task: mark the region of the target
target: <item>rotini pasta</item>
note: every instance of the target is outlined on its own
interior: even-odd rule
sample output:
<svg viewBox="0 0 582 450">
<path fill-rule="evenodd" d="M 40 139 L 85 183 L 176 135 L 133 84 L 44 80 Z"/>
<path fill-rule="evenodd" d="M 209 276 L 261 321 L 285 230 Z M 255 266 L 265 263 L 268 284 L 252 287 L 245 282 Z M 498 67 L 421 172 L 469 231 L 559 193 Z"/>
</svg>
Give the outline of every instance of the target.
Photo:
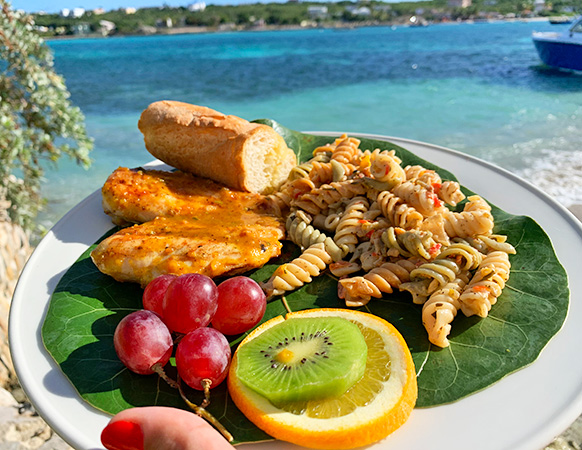
<svg viewBox="0 0 582 450">
<path fill-rule="evenodd" d="M 449 237 L 474 237 L 478 235 L 487 235 L 491 234 L 493 228 L 494 222 L 490 206 L 480 197 L 475 195 L 468 198 L 469 202 L 465 204 L 464 211 L 459 213 L 447 211 L 443 217 L 445 230 Z"/>
<path fill-rule="evenodd" d="M 279 190 L 265 198 L 272 210 L 285 219 L 288 238 L 301 248 L 302 254 L 289 263 L 280 266 L 263 286 L 270 295 L 280 295 L 310 282 L 329 266 L 330 272 L 338 278 L 338 296 L 345 300 L 346 306 L 357 307 L 397 290 L 411 295 L 413 304 L 422 304 L 423 323 L 431 343 L 442 347 L 447 346 L 453 320 L 459 309 L 466 315 L 485 317 L 499 296 L 508 279 L 510 267 L 508 255 L 516 251 L 503 235 L 493 234 L 494 219 L 490 205 L 478 195 L 465 197 L 458 182 L 451 180 L 443 181 L 437 171 L 417 165 L 402 166 L 402 162 L 394 150 L 360 149 L 361 141 L 344 134 L 328 144 L 315 148 L 311 161 L 297 166 Z M 460 203 L 464 205 L 461 213 L 451 210 Z"/>
<path fill-rule="evenodd" d="M 443 348 L 449 346 L 448 336 L 451 330 L 451 323 L 456 316 L 460 306 L 459 298 L 463 289 L 467 283 L 469 279 L 466 272 L 461 272 L 458 277 L 433 293 L 423 305 L 422 314 L 422 322 L 428 334 L 429 341 L 433 344 Z"/>
<path fill-rule="evenodd" d="M 353 165 L 340 162 L 336 160 L 332 160 L 329 162 L 314 162 L 308 175 L 309 177 L 316 186 L 320 186 L 323 184 L 327 184 L 332 182 L 345 181 L 357 168 Z"/>
<path fill-rule="evenodd" d="M 458 240 L 441 250 L 438 256 L 439 259 L 443 259 L 447 258 L 455 261 L 461 270 L 467 271 L 476 269 L 482 262 L 484 255 L 479 250 L 463 240 Z"/>
<path fill-rule="evenodd" d="M 311 159 L 304 163 L 300 164 L 296 166 L 291 170 L 287 181 L 292 181 L 299 178 L 304 178 L 308 177 L 315 163 L 328 163 L 331 158 L 331 151 L 322 151 L 315 154 Z"/>
<path fill-rule="evenodd" d="M 406 166 L 404 169 L 407 182 L 408 181 L 419 181 L 426 186 L 431 186 L 434 184 L 440 184 L 442 181 L 440 176 L 433 170 L 427 169 L 419 165 L 415 165 L 413 166 Z"/>
<path fill-rule="evenodd" d="M 336 228 L 334 238 L 335 243 L 343 250 L 345 254 L 353 252 L 358 242 L 357 231 L 360 226 L 360 222 L 363 221 L 364 213 L 369 209 L 369 203 L 365 197 L 356 197 L 347 204 L 345 211 Z"/>
<path fill-rule="evenodd" d="M 407 291 L 411 293 L 413 297 L 413 303 L 419 304 L 423 304 L 426 300 L 433 292 L 454 280 L 461 271 L 459 266 L 456 262 L 449 259 L 437 259 L 433 261 L 425 263 L 411 271 L 410 276 L 412 281 L 404 283 L 400 286 L 400 290 Z"/>
<path fill-rule="evenodd" d="M 276 215 L 283 217 L 288 213 L 292 200 L 305 193 L 309 192 L 315 188 L 314 183 L 308 178 L 297 178 L 291 181 L 287 181 L 280 189 L 280 190 L 265 197 L 263 201 L 265 207 Z"/>
<path fill-rule="evenodd" d="M 407 260 L 400 260 L 395 263 L 389 262 L 371 270 L 363 276 L 340 279 L 340 298 L 344 298 L 347 306 L 361 306 L 367 304 L 372 297 L 378 298 L 382 297 L 382 293 L 392 293 L 395 288 L 397 289 L 401 284 L 409 279 L 410 272 L 416 267 L 414 263 Z"/>
<path fill-rule="evenodd" d="M 284 293 L 298 288 L 312 281 L 312 277 L 316 277 L 331 263 L 332 259 L 325 249 L 324 243 L 316 243 L 308 248 L 297 258 L 288 263 L 279 266 L 268 281 L 261 286 L 269 297 L 276 295 L 280 295 Z"/>
<path fill-rule="evenodd" d="M 391 188 L 405 181 L 406 175 L 400 164 L 401 160 L 395 156 L 395 152 L 393 151 L 388 152 L 377 149 L 371 153 L 370 175 L 375 179 L 382 182 L 387 183 L 388 187 Z"/>
<path fill-rule="evenodd" d="M 303 250 L 317 243 L 323 243 L 325 249 L 334 261 L 338 261 L 342 259 L 344 253 L 340 247 L 336 244 L 332 238 L 327 236 L 323 233 L 309 224 L 310 220 L 305 213 L 299 211 L 288 216 L 286 227 L 288 235 L 291 241 L 298 245 Z"/>
<path fill-rule="evenodd" d="M 356 160 L 356 158 L 359 153 L 359 147 L 360 141 L 354 137 L 346 137 L 339 142 L 333 150 L 333 152 L 331 156 L 331 160 L 334 160 L 344 164 L 349 164 Z"/>
<path fill-rule="evenodd" d="M 446 181 L 441 184 L 434 186 L 436 193 L 440 200 L 449 205 L 455 206 L 463 200 L 465 199 L 465 196 L 461 190 L 458 182 L 452 181 Z"/>
<path fill-rule="evenodd" d="M 490 235 L 488 236 L 480 235 L 475 238 L 480 241 L 486 249 L 483 253 L 487 253 L 490 251 L 502 251 L 509 254 L 515 254 L 516 252 L 514 247 L 510 243 L 506 242 L 507 237 L 498 235 Z"/>
<path fill-rule="evenodd" d="M 441 201 L 431 188 L 417 182 L 411 181 L 407 181 L 396 186 L 392 191 L 393 194 L 401 198 L 403 202 L 414 208 L 425 217 L 428 217 L 446 210 Z"/>
<path fill-rule="evenodd" d="M 332 205 L 344 199 L 349 199 L 357 196 L 366 194 L 366 185 L 360 180 L 348 180 L 340 182 L 333 182 L 314 189 L 310 192 L 300 196 L 296 201 L 292 199 L 291 205 L 304 210 L 312 214 L 317 214 L 324 210 L 328 209 Z"/>
<path fill-rule="evenodd" d="M 381 237 L 383 242 L 388 248 L 388 256 L 399 256 L 407 257 L 418 256 L 428 260 L 432 260 L 437 256 L 441 246 L 434 241 L 430 232 L 414 230 L 406 230 L 399 228 L 390 227 L 383 232 Z"/>
<path fill-rule="evenodd" d="M 402 202 L 402 200 L 390 191 L 383 191 L 378 194 L 375 200 L 384 217 L 388 219 L 391 225 L 406 229 L 419 228 L 424 216 L 415 209 Z"/>
<path fill-rule="evenodd" d="M 500 251 L 493 251 L 486 256 L 483 260 L 477 271 L 463 292 L 460 297 L 461 309 L 466 316 L 477 315 L 483 318 L 487 316 L 493 304 L 495 304 L 509 277 L 510 265 L 508 253 Z"/>
</svg>

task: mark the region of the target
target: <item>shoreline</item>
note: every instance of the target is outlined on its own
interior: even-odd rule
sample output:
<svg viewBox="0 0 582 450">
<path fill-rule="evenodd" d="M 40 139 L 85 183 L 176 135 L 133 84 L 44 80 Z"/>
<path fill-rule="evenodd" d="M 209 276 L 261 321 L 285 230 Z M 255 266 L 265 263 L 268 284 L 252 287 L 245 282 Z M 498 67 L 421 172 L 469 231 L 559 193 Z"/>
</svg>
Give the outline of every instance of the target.
<svg viewBox="0 0 582 450">
<path fill-rule="evenodd" d="M 57 40 L 96 39 L 150 36 L 167 36 L 193 34 L 200 34 L 244 32 L 289 31 L 312 30 L 316 29 L 323 30 L 338 30 L 347 31 L 358 28 L 377 27 L 416 28 L 425 28 L 429 26 L 473 24 L 516 23 L 549 22 L 549 17 L 532 17 L 526 18 L 486 19 L 436 22 L 420 26 L 411 25 L 406 22 L 398 21 L 378 22 L 374 21 L 350 22 L 331 22 L 323 24 L 293 25 L 272 25 L 250 26 L 224 25 L 215 27 L 199 26 L 189 26 L 166 28 L 146 28 L 150 31 L 130 33 L 125 33 L 104 35 L 99 33 L 94 33 L 78 35 L 67 35 L 41 36 L 46 41 Z"/>
</svg>

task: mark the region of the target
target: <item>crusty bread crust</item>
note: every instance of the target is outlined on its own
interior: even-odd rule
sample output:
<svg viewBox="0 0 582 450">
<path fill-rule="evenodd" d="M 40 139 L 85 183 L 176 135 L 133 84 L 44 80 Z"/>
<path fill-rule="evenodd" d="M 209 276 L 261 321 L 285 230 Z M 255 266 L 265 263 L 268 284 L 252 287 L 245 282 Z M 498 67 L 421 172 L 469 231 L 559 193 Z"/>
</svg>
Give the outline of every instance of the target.
<svg viewBox="0 0 582 450">
<path fill-rule="evenodd" d="M 206 107 L 175 101 L 158 101 L 150 105 L 142 114 L 137 126 L 143 134 L 146 148 L 153 156 L 178 169 L 215 180 L 235 189 L 251 192 L 266 193 L 273 190 L 286 180 L 290 170 L 297 164 L 294 152 L 288 148 L 283 138 L 270 127 L 265 125 L 252 123 L 236 116 L 226 115 Z"/>
</svg>

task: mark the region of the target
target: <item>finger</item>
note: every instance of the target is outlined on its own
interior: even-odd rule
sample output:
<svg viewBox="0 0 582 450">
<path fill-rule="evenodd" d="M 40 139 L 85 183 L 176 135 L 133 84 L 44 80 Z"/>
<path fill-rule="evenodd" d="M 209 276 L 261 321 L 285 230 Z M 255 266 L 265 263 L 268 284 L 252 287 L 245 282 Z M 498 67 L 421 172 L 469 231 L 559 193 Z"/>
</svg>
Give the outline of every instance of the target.
<svg viewBox="0 0 582 450">
<path fill-rule="evenodd" d="M 125 410 L 113 417 L 102 433 L 101 438 L 102 444 L 109 450 L 234 450 L 222 435 L 204 420 L 195 414 L 184 410 L 166 407 L 142 407 Z"/>
</svg>

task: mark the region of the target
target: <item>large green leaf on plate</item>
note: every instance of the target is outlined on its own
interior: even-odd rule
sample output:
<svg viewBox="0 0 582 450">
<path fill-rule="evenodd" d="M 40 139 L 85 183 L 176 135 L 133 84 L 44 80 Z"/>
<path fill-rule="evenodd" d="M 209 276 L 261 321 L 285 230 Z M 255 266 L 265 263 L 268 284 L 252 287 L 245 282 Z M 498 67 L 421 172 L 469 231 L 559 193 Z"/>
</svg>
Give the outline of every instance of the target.
<svg viewBox="0 0 582 450">
<path fill-rule="evenodd" d="M 514 216 L 493 206 L 497 233 L 506 234 L 518 253 L 511 256 L 512 272 L 503 293 L 486 319 L 468 318 L 460 313 L 453 323 L 450 348 L 442 349 L 430 345 L 421 322 L 421 306 L 412 304 L 407 293 L 396 293 L 371 302 L 361 309 L 378 315 L 393 323 L 403 335 L 411 350 L 418 374 L 419 395 L 417 407 L 430 407 L 452 402 L 483 389 L 511 373 L 532 363 L 555 333 L 561 328 L 567 315 L 569 296 L 567 277 L 554 252 L 549 238 L 533 219 L 522 216 Z M 186 406 L 178 394 L 155 376 L 138 376 L 126 370 L 116 357 L 112 340 L 115 327 L 121 318 L 130 312 L 141 308 L 141 290 L 137 285 L 116 282 L 98 271 L 89 257 L 90 248 L 67 272 L 60 281 L 52 297 L 42 331 L 45 346 L 82 397 L 93 406 L 112 414 L 133 406 L 152 405 Z M 234 435 L 236 442 L 251 442 L 270 438 L 252 425 L 232 403 L 223 384 L 212 391 L 210 410 Z M 326 272 L 306 286 L 286 296 L 291 310 L 323 307 L 345 307 L 337 297 L 337 281 Z M 301 162 L 307 160 L 315 147 L 330 142 L 334 138 L 308 135 L 289 130 L 272 121 L 263 121 L 276 129 L 297 153 Z M 381 141 L 362 139 L 361 148 L 394 148 L 404 164 L 419 164 L 437 170 L 443 179 L 455 179 L 453 175 L 395 145 Z M 259 281 L 265 281 L 279 264 L 298 255 L 298 249 L 291 244 L 285 244 L 281 258 L 248 275 Z M 263 321 L 284 313 L 285 309 L 280 299 L 269 303 Z M 201 402 L 200 393 L 188 392 L 192 402 Z M 243 336 L 232 339 L 233 350 Z"/>
</svg>

